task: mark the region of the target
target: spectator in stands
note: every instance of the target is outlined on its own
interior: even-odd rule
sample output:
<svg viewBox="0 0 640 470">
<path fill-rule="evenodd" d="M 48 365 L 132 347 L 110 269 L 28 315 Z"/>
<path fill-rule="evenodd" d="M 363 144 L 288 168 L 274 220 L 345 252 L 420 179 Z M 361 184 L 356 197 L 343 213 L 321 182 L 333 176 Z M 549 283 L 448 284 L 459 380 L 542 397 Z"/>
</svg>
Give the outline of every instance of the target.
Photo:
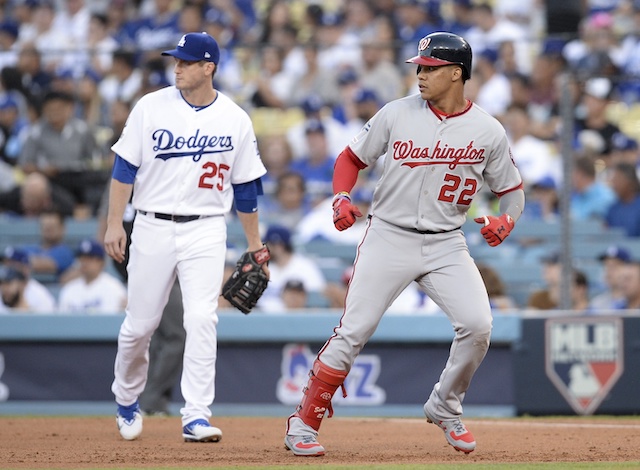
<svg viewBox="0 0 640 470">
<path fill-rule="evenodd" d="M 38 101 L 42 99 L 50 87 L 53 77 L 51 73 L 44 69 L 41 53 L 33 43 L 23 43 L 20 49 L 17 67 L 21 74 L 23 83 L 25 88 L 33 99 Z"/>
<path fill-rule="evenodd" d="M 627 17 L 630 22 L 630 27 L 628 32 L 622 39 L 615 58 L 616 64 L 622 73 L 626 78 L 626 83 L 631 89 L 631 102 L 637 101 L 640 94 L 640 88 L 638 88 L 638 77 L 640 77 L 640 1 L 636 0 L 632 0 L 630 3 L 631 10 L 630 14 L 631 18 Z"/>
<path fill-rule="evenodd" d="M 94 240 L 86 239 L 81 241 L 77 249 L 76 254 L 80 277 L 71 280 L 61 287 L 59 298 L 59 312 L 66 313 L 98 314 L 105 313 L 114 314 L 123 312 L 126 305 L 127 296 L 126 287 L 121 281 L 105 271 L 105 251 L 101 244 Z"/>
<path fill-rule="evenodd" d="M 626 303 L 625 298 L 625 277 L 628 271 L 624 269 L 632 260 L 629 251 L 620 246 L 612 245 L 603 253 L 598 258 L 602 264 L 603 269 L 604 291 L 596 295 L 591 299 L 590 304 L 592 311 L 597 314 L 604 313 L 609 310 L 613 310 L 621 308 Z"/>
<path fill-rule="evenodd" d="M 65 244 L 65 221 L 63 216 L 59 211 L 52 210 L 43 212 L 39 217 L 40 229 L 40 243 L 36 245 L 25 245 L 21 247 L 28 253 L 30 265 L 33 275 L 47 275 L 53 277 L 52 282 L 62 282 L 65 271 L 73 265 L 75 258 L 73 250 Z"/>
<path fill-rule="evenodd" d="M 267 174 L 263 178 L 263 186 L 265 194 L 274 195 L 278 178 L 284 174 L 290 172 L 289 168 L 292 160 L 291 148 L 285 135 L 274 134 L 272 135 L 262 135 L 258 137 L 258 144 L 262 160 L 267 170 Z"/>
<path fill-rule="evenodd" d="M 517 307 L 516 302 L 507 293 L 506 288 L 497 270 L 486 264 L 478 263 L 478 269 L 482 277 L 487 290 L 491 307 L 493 311 L 502 313 L 509 312 L 513 312 Z"/>
<path fill-rule="evenodd" d="M 518 70 L 522 73 L 527 73 L 531 70 L 529 46 L 526 40 L 527 36 L 527 31 L 523 26 L 500 16 L 496 15 L 490 3 L 482 1 L 474 3 L 472 15 L 473 26 L 467 32 L 465 37 L 474 51 L 481 51 L 490 48 L 497 50 L 503 42 L 512 42 L 515 48 L 518 61 Z"/>
<path fill-rule="evenodd" d="M 54 313 L 56 310 L 56 299 L 50 290 L 31 276 L 31 269 L 29 263 L 29 256 L 23 249 L 11 246 L 7 246 L 4 251 L 2 257 L 3 266 L 17 270 L 24 278 L 26 282 L 23 297 L 31 311 L 41 313 Z"/>
<path fill-rule="evenodd" d="M 260 44 L 266 44 L 272 42 L 274 31 L 278 30 L 289 25 L 293 24 L 294 20 L 292 15 L 290 2 L 283 0 L 270 0 L 267 3 L 262 19 L 255 32 L 258 34 L 257 41 Z"/>
<path fill-rule="evenodd" d="M 276 184 L 275 192 L 265 199 L 264 203 L 261 207 L 261 217 L 265 220 L 285 226 L 290 230 L 294 231 L 300 221 L 310 210 L 310 205 L 307 196 L 305 178 L 297 172 L 289 171 L 278 176 Z"/>
<path fill-rule="evenodd" d="M 292 279 L 292 280 L 287 281 L 282 290 L 281 296 L 285 311 L 286 310 L 295 310 L 307 307 L 308 301 L 308 294 L 302 281 Z"/>
<path fill-rule="evenodd" d="M 616 199 L 609 208 L 605 217 L 606 224 L 610 227 L 620 227 L 624 229 L 627 236 L 634 237 L 640 236 L 640 182 L 637 175 L 635 166 L 625 163 L 619 163 L 613 167 L 609 177 L 610 185 L 616 195 Z"/>
<path fill-rule="evenodd" d="M 623 300 L 616 304 L 617 309 L 635 310 L 640 309 L 640 262 L 636 261 L 628 263 L 622 268 L 623 272 L 621 277 Z"/>
<path fill-rule="evenodd" d="M 360 38 L 351 31 L 346 30 L 344 22 L 344 15 L 340 12 L 329 12 L 325 11 L 323 15 L 321 24 L 317 31 L 316 39 L 320 46 L 319 56 L 318 60 L 321 68 L 329 70 L 338 70 L 344 67 L 351 66 L 358 68 L 361 66 L 361 53 L 359 45 Z"/>
<path fill-rule="evenodd" d="M 558 220 L 559 216 L 559 197 L 555 181 L 549 176 L 545 176 L 531 185 L 528 189 L 527 194 L 527 203 L 524 210 L 523 216 L 528 220 L 537 220 L 547 222 L 554 222 Z"/>
<path fill-rule="evenodd" d="M 307 191 L 312 203 L 319 201 L 332 194 L 332 180 L 335 157 L 329 153 L 328 144 L 324 126 L 321 121 L 317 120 L 307 120 L 305 131 L 307 143 L 308 153 L 303 159 L 293 161 L 290 165 L 290 170 L 299 173 L 304 178 L 307 187 Z"/>
<path fill-rule="evenodd" d="M 56 12 L 52 27 L 61 33 L 71 37 L 73 44 L 77 47 L 84 47 L 87 43 L 89 35 L 91 12 L 88 6 L 85 4 L 85 0 L 62 0 L 62 8 L 58 9 Z"/>
<path fill-rule="evenodd" d="M 22 150 L 23 143 L 28 126 L 28 122 L 21 114 L 18 101 L 9 93 L 4 92 L 0 96 L 0 131 L 2 138 L 0 158 L 7 163 L 13 166 L 17 165 L 19 156 Z"/>
<path fill-rule="evenodd" d="M 280 48 L 283 54 L 283 61 L 282 65 L 283 71 L 295 81 L 307 71 L 308 64 L 305 60 L 303 48 L 298 40 L 298 30 L 292 23 L 288 23 L 275 29 L 271 32 L 271 37 L 268 43 Z"/>
<path fill-rule="evenodd" d="M 529 98 L 527 110 L 532 119 L 531 133 L 536 137 L 546 140 L 556 139 L 561 121 L 559 114 L 559 103 L 560 93 L 558 80 L 565 68 L 565 62 L 558 50 L 558 46 L 546 43 L 540 55 L 534 56 L 532 69 L 529 75 Z"/>
<path fill-rule="evenodd" d="M 374 2 L 366 0 L 353 0 L 345 2 L 344 11 L 344 16 L 345 30 L 348 34 L 352 34 L 362 40 L 367 37 L 374 37 L 376 33 L 375 17 L 376 15 Z M 381 51 L 381 56 L 387 55 Z M 383 60 L 388 60 L 385 56 Z"/>
<path fill-rule="evenodd" d="M 614 62 L 614 58 L 619 45 L 616 37 L 612 15 L 608 12 L 600 11 L 591 14 L 583 18 L 580 25 L 579 37 L 567 43 L 563 50 L 563 55 L 567 60 L 572 70 L 579 78 L 584 79 L 595 75 L 606 76 L 611 76 L 618 72 Z"/>
<path fill-rule="evenodd" d="M 508 107 L 504 116 L 503 122 L 510 139 L 513 158 L 522 176 L 525 185 L 529 186 L 541 180 L 545 177 L 549 177 L 555 181 L 559 180 L 562 171 L 560 160 L 554 152 L 551 143 L 538 138 L 531 134 L 531 119 L 526 109 L 520 105 L 513 104 Z"/>
<path fill-rule="evenodd" d="M 263 107 L 284 109 L 289 105 L 291 91 L 296 78 L 283 68 L 284 58 L 284 52 L 279 46 L 264 45 L 260 52 L 260 59 L 259 74 L 249 85 L 253 90 L 251 93 L 251 104 L 255 107 Z"/>
<path fill-rule="evenodd" d="M 637 140 L 621 132 L 612 135 L 612 149 L 606 162 L 607 166 L 611 167 L 619 163 L 626 163 L 634 166 L 638 169 L 640 165 L 640 154 L 638 142 Z"/>
<path fill-rule="evenodd" d="M 404 95 L 405 91 L 404 79 L 398 68 L 395 64 L 392 43 L 382 42 L 376 33 L 372 33 L 362 37 L 361 43 L 362 65 L 359 69 L 360 82 L 363 87 L 374 91 L 380 101 L 385 103 L 397 99 Z"/>
<path fill-rule="evenodd" d="M 474 58 L 474 79 L 478 79 L 479 85 L 478 91 L 475 100 L 477 104 L 494 117 L 501 118 L 505 113 L 511 102 L 511 94 L 510 83 L 507 77 L 497 68 L 498 54 L 498 49 L 490 47 L 478 52 Z"/>
<path fill-rule="evenodd" d="M 374 90 L 367 88 L 356 88 L 350 96 L 345 96 L 342 105 L 344 107 L 345 115 L 348 119 L 345 124 L 345 130 L 352 132 L 352 135 L 356 135 L 381 107 L 381 102 Z"/>
<path fill-rule="evenodd" d="M 143 75 L 142 70 L 138 67 L 136 54 L 130 50 L 119 49 L 113 53 L 113 59 L 110 71 L 102 80 L 98 88 L 101 97 L 107 106 L 110 106 L 114 101 L 119 100 L 130 102 L 140 93 L 142 85 Z"/>
<path fill-rule="evenodd" d="M 416 51 L 416 44 L 425 36 L 433 32 L 441 30 L 440 19 L 429 14 L 434 12 L 429 9 L 427 3 L 416 0 L 403 0 L 398 2 L 395 10 L 395 14 L 397 33 L 400 46 L 398 53 L 398 57 L 411 57 L 415 55 Z M 415 78 L 414 68 L 410 66 L 411 71 L 406 72 Z"/>
<path fill-rule="evenodd" d="M 74 211 L 74 200 L 65 191 L 61 190 L 57 187 L 53 187 L 47 177 L 37 171 L 26 176 L 22 184 L 8 191 L 0 194 L 0 210 L 11 215 L 16 215 L 26 217 L 38 217 L 45 212 L 55 209 L 65 216 L 72 216 Z"/>
<path fill-rule="evenodd" d="M 553 253 L 543 259 L 543 279 L 545 283 L 545 288 L 536 291 L 531 294 L 527 301 L 527 308 L 539 310 L 551 310 L 558 309 L 560 305 L 562 267 L 558 253 Z M 570 289 L 571 309 L 575 311 L 580 311 L 585 312 L 590 308 L 589 303 L 589 284 L 586 275 L 581 271 L 574 269 L 572 283 Z"/>
<path fill-rule="evenodd" d="M 18 49 L 19 47 L 17 42 L 18 30 L 18 26 L 12 19 L 5 19 L 0 22 L 0 69 L 6 67 L 15 66 L 18 59 Z"/>
<path fill-rule="evenodd" d="M 293 160 L 297 160 L 303 158 L 307 155 L 309 150 L 307 144 L 306 132 L 307 122 L 320 120 L 325 130 L 325 135 L 328 140 L 329 154 L 336 156 L 344 149 L 350 138 L 345 133 L 345 129 L 342 123 L 326 112 L 328 107 L 322 98 L 315 93 L 306 97 L 300 104 L 304 114 L 304 120 L 292 126 L 288 129 L 286 134 L 292 153 Z"/>
<path fill-rule="evenodd" d="M 570 202 L 570 209 L 572 217 L 576 220 L 603 220 L 609 208 L 615 199 L 615 195 L 611 188 L 596 177 L 596 169 L 594 159 L 588 156 L 580 156 L 573 161 L 572 186 L 573 191 Z"/>
<path fill-rule="evenodd" d="M 581 140 L 581 134 L 592 131 L 598 134 L 604 142 L 604 146 L 599 153 L 606 156 L 611 152 L 613 136 L 621 130 L 616 125 L 608 121 L 607 107 L 611 104 L 611 100 L 613 91 L 613 85 L 610 79 L 605 77 L 595 77 L 587 80 L 584 85 L 584 91 L 577 112 L 578 116 L 574 124 L 577 142 L 580 144 Z"/>
<path fill-rule="evenodd" d="M 233 48 L 238 37 L 239 30 L 232 29 L 232 17 L 220 8 L 212 7 L 205 12 L 204 31 L 208 33 L 217 40 L 220 50 L 220 56 L 219 69 L 216 70 L 215 81 L 218 89 L 227 94 L 233 97 L 238 95 L 243 90 L 244 86 L 243 70 L 237 56 L 237 50 Z M 173 73 L 169 76 L 173 79 Z"/>
<path fill-rule="evenodd" d="M 451 7 L 450 15 L 445 19 L 445 23 L 443 25 L 443 30 L 448 31 L 466 38 L 467 31 L 473 26 L 473 0 L 453 0 Z"/>
<path fill-rule="evenodd" d="M 42 173 L 49 178 L 52 184 L 64 190 L 72 196 L 76 204 L 75 213 L 76 217 L 85 217 L 91 214 L 102 190 L 106 181 L 106 176 L 91 170 L 95 165 L 98 156 L 96 142 L 91 128 L 84 122 L 74 117 L 74 100 L 72 96 L 62 92 L 52 91 L 45 96 L 43 107 L 43 118 L 30 128 L 19 161 L 22 170 L 27 174 L 37 171 Z"/>
<path fill-rule="evenodd" d="M 326 279 L 321 269 L 314 260 L 301 253 L 296 253 L 292 242 L 291 231 L 282 225 L 270 225 L 263 239 L 271 251 L 270 270 L 270 281 L 257 306 L 261 310 L 267 312 L 278 312 L 283 308 L 282 291 L 287 282 L 293 279 L 302 282 L 309 293 L 314 292 L 322 294 L 326 286 Z"/>
<path fill-rule="evenodd" d="M 319 50 L 317 43 L 309 43 L 304 45 L 303 52 L 303 59 L 306 66 L 303 74 L 299 76 L 295 77 L 293 86 L 289 97 L 291 105 L 297 105 L 303 101 L 306 97 L 316 93 L 324 103 L 339 103 L 339 97 L 337 91 L 338 87 L 338 83 L 335 70 L 324 69 L 319 66 L 318 59 Z"/>
<path fill-rule="evenodd" d="M 102 77 L 112 70 L 113 54 L 119 47 L 118 42 L 109 33 L 107 15 L 102 13 L 92 13 L 89 26 L 87 48 L 85 52 L 86 55 L 83 61 L 82 68 L 85 70 L 89 69 L 95 71 L 95 73 Z"/>
<path fill-rule="evenodd" d="M 45 73 L 53 73 L 57 67 L 61 66 L 63 62 L 64 52 L 70 48 L 73 44 L 73 39 L 67 30 L 61 30 L 54 26 L 54 20 L 56 13 L 56 6 L 54 0 L 43 0 L 38 2 L 34 10 L 31 18 L 31 22 L 21 25 L 19 39 L 21 48 L 35 48 L 41 59 L 42 69 Z"/>
<path fill-rule="evenodd" d="M 108 126 L 109 122 L 105 118 L 105 109 L 98 91 L 98 87 L 102 78 L 93 70 L 87 69 L 82 76 L 78 77 L 76 87 L 76 116 L 87 123 L 94 132 L 96 136 L 96 140 L 105 133 L 113 131 Z M 105 167 L 107 162 L 101 158 L 103 154 L 101 150 L 96 153 L 100 156 L 96 158 L 96 167 Z M 110 170 L 111 165 L 107 166 Z"/>
<path fill-rule="evenodd" d="M 2 266 L 0 269 L 0 296 L 2 301 L 0 303 L 0 313 L 16 313 L 20 312 L 27 313 L 32 312 L 31 307 L 25 298 L 26 280 L 25 276 L 18 270 L 12 267 Z"/>
</svg>

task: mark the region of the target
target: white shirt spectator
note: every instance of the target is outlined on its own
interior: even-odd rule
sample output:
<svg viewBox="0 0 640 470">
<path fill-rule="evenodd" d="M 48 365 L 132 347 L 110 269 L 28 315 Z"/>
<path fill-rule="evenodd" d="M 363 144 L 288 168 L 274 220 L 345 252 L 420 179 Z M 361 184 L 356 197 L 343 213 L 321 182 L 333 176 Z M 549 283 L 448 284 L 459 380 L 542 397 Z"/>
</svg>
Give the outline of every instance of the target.
<svg viewBox="0 0 640 470">
<path fill-rule="evenodd" d="M 103 272 L 95 279 L 89 283 L 82 277 L 70 281 L 61 288 L 59 299 L 59 313 L 108 314 L 114 314 L 121 313 L 126 305 L 127 293 L 126 288 L 120 280 L 108 273 Z"/>
<path fill-rule="evenodd" d="M 270 276 L 270 280 L 268 286 L 259 302 L 259 308 L 266 312 L 283 312 L 281 296 L 282 291 L 287 282 L 293 280 L 297 280 L 302 282 L 307 292 L 324 292 L 326 285 L 326 280 L 321 270 L 313 260 L 301 254 L 294 253 L 286 266 L 282 267 L 275 264 L 269 264 Z"/>
<path fill-rule="evenodd" d="M 475 102 L 482 108 L 494 117 L 503 115 L 511 102 L 511 86 L 509 81 L 503 74 L 497 73 L 480 86 Z"/>
<path fill-rule="evenodd" d="M 34 312 L 41 313 L 56 313 L 56 300 L 54 296 L 48 288 L 35 279 L 32 278 L 28 280 L 25 290 L 25 298 L 27 302 L 32 308 Z"/>
</svg>

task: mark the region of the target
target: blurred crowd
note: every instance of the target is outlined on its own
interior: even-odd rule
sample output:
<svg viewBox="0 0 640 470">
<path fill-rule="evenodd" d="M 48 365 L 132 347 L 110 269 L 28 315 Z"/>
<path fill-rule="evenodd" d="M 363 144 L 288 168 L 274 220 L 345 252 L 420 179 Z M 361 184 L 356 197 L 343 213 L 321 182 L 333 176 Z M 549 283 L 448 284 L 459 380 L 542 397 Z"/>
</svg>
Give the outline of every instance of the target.
<svg viewBox="0 0 640 470">
<path fill-rule="evenodd" d="M 417 92 L 415 68 L 404 61 L 415 54 L 418 40 L 433 31 L 451 31 L 466 38 L 474 51 L 472 77 L 465 87 L 467 96 L 503 123 L 511 140 L 513 157 L 523 176 L 527 198 L 523 220 L 558 221 L 563 188 L 570 182 L 570 216 L 576 220 L 594 220 L 622 230 L 630 237 L 640 237 L 640 183 L 639 179 L 640 99 L 640 0 L 549 1 L 545 0 L 228 0 L 7 0 L 0 2 L 0 213 L 3 225 L 13 217 L 40 218 L 55 213 L 78 220 L 105 217 L 105 195 L 113 158 L 110 147 L 120 134 L 132 106 L 143 94 L 173 84 L 173 62 L 158 53 L 173 48 L 184 33 L 204 30 L 219 40 L 221 56 L 214 87 L 236 100 L 252 116 L 262 157 L 268 171 L 259 210 L 266 225 L 279 224 L 269 235 L 284 244 L 283 259 L 292 245 L 289 238 L 301 243 L 322 239 L 344 244 L 354 244 L 361 233 L 356 229 L 337 233 L 331 223 L 331 182 L 334 159 L 350 140 L 386 102 Z M 320 290 L 330 305 L 339 305 L 341 290 L 328 291 L 322 282 L 293 279 L 273 283 L 300 304 L 299 290 Z M 365 211 L 380 168 L 372 167 L 361 173 L 353 198 Z M 80 247 L 71 247 L 73 274 L 62 278 L 64 284 L 79 276 L 77 256 Z M 496 201 L 491 194 L 483 194 L 471 211 L 484 211 Z M 433 309 L 428 300 L 416 297 L 427 312 Z M 562 143 L 568 132 L 571 141 L 569 155 Z M 570 104 L 570 115 L 563 114 L 563 99 Z M 571 159 L 571 174 L 564 174 L 566 159 Z M 269 304 L 281 309 L 283 298 Z"/>
</svg>

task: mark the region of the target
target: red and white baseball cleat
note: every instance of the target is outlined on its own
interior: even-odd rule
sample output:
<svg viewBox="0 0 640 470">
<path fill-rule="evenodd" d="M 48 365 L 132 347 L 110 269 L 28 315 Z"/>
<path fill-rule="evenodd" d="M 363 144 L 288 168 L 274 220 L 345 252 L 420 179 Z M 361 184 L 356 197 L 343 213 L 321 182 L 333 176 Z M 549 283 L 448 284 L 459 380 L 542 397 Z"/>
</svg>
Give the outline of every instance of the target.
<svg viewBox="0 0 640 470">
<path fill-rule="evenodd" d="M 435 418 L 425 409 L 424 411 L 428 422 L 435 424 L 442 429 L 449 444 L 457 450 L 467 454 L 475 450 L 476 446 L 476 442 L 474 437 L 470 431 L 466 427 L 459 418 L 448 420 L 439 420 Z"/>
<path fill-rule="evenodd" d="M 323 456 L 325 453 L 325 449 L 317 440 L 316 436 L 312 434 L 301 436 L 285 435 L 284 442 L 287 449 L 292 451 L 293 454 L 297 456 L 303 456 L 307 457 L 312 456 Z"/>
</svg>

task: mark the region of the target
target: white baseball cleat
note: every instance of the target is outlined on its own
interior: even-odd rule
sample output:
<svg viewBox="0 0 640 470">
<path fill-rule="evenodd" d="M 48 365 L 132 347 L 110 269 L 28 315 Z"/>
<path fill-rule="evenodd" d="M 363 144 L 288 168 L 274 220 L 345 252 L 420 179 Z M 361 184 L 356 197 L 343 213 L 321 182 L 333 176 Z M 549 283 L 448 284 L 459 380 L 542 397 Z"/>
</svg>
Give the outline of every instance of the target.
<svg viewBox="0 0 640 470">
<path fill-rule="evenodd" d="M 222 438 L 222 431 L 218 428 L 213 426 L 207 421 L 203 419 L 197 419 L 188 424 L 183 427 L 183 437 L 186 442 L 219 442 Z"/>
<path fill-rule="evenodd" d="M 143 427 L 143 420 L 137 400 L 134 404 L 127 406 L 118 405 L 118 409 L 116 419 L 118 429 L 122 437 L 126 440 L 133 440 L 137 438 L 141 435 Z"/>
<path fill-rule="evenodd" d="M 476 442 L 474 437 L 470 431 L 466 427 L 459 418 L 448 420 L 439 420 L 434 417 L 428 412 L 425 407 L 424 411 L 428 422 L 435 424 L 443 430 L 448 443 L 457 450 L 467 454 L 475 450 L 476 446 Z"/>
</svg>

